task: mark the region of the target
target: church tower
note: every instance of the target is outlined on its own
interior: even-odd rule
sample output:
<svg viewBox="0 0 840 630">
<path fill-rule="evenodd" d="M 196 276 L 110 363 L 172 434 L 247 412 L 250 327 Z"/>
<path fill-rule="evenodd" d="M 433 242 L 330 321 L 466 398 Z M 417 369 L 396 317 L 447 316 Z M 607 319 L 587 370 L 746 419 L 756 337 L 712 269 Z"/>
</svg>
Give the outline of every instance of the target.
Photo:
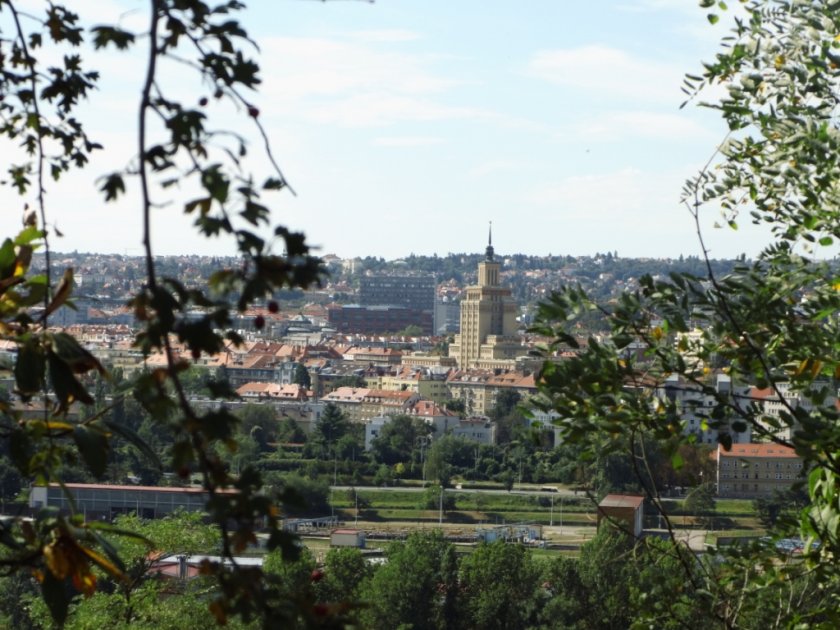
<svg viewBox="0 0 840 630">
<path fill-rule="evenodd" d="M 467 287 L 465 296 L 461 303 L 460 316 L 460 332 L 450 346 L 449 355 L 455 358 L 459 368 L 513 368 L 513 359 L 525 352 L 517 335 L 517 306 L 512 297 L 510 289 L 500 286 L 500 264 L 495 258 L 492 243 L 492 229 L 491 225 L 485 257 L 478 265 L 478 285 Z"/>
</svg>

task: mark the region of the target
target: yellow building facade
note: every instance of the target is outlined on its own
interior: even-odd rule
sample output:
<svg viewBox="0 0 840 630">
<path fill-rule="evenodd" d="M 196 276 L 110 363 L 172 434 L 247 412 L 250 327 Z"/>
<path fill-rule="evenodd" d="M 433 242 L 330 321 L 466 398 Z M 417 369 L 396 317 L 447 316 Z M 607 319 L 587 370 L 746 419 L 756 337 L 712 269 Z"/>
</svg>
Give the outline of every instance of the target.
<svg viewBox="0 0 840 630">
<path fill-rule="evenodd" d="M 517 307 L 508 288 L 501 286 L 500 281 L 501 264 L 495 260 L 491 236 L 485 254 L 485 258 L 478 266 L 478 284 L 467 288 L 461 304 L 460 317 L 460 331 L 449 348 L 449 356 L 455 358 L 459 369 L 472 368 L 496 369 L 512 367 L 516 357 L 525 352 L 517 335 Z"/>
</svg>

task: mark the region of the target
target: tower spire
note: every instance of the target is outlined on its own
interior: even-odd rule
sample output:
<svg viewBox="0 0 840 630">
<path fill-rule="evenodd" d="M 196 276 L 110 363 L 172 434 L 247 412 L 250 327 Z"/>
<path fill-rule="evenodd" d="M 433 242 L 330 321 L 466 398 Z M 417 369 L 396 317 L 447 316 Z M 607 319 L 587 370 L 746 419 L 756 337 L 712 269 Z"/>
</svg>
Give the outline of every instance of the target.
<svg viewBox="0 0 840 630">
<path fill-rule="evenodd" d="M 493 261 L 494 251 L 492 244 L 492 221 L 490 221 L 489 224 L 488 241 L 488 245 L 486 249 L 485 258 L 488 261 Z"/>
</svg>

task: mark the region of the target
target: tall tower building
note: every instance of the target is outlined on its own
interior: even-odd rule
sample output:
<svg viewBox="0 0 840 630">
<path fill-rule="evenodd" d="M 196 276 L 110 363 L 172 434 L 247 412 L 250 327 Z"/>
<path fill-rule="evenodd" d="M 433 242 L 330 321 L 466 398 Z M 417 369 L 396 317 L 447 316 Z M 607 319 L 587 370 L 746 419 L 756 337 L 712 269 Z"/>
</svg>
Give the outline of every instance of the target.
<svg viewBox="0 0 840 630">
<path fill-rule="evenodd" d="M 478 285 L 468 287 L 460 309 L 460 331 L 449 349 L 449 356 L 455 358 L 459 368 L 500 368 L 512 367 L 514 359 L 525 352 L 517 335 L 517 306 L 512 297 L 510 290 L 500 285 L 500 264 L 494 257 L 491 228 L 484 260 L 478 264 Z"/>
</svg>

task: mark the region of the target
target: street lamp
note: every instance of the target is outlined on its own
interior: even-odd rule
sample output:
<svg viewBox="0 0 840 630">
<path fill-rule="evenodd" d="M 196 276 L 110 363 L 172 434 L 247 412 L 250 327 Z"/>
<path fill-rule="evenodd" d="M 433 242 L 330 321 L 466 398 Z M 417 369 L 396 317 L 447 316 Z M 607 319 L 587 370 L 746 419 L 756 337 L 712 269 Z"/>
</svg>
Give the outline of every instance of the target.
<svg viewBox="0 0 840 630">
<path fill-rule="evenodd" d="M 424 483 L 426 479 L 425 458 L 425 447 L 429 444 L 431 440 L 431 436 L 419 436 L 416 438 L 416 442 L 419 442 L 421 450 L 421 455 L 422 477 Z"/>
<path fill-rule="evenodd" d="M 353 490 L 355 499 L 355 517 L 354 526 L 357 526 L 358 524 L 359 509 L 358 504 L 358 491 L 354 486 Z"/>
<path fill-rule="evenodd" d="M 554 498 L 553 494 L 550 498 L 551 503 L 550 504 L 550 526 L 553 526 L 553 512 Z"/>
</svg>

